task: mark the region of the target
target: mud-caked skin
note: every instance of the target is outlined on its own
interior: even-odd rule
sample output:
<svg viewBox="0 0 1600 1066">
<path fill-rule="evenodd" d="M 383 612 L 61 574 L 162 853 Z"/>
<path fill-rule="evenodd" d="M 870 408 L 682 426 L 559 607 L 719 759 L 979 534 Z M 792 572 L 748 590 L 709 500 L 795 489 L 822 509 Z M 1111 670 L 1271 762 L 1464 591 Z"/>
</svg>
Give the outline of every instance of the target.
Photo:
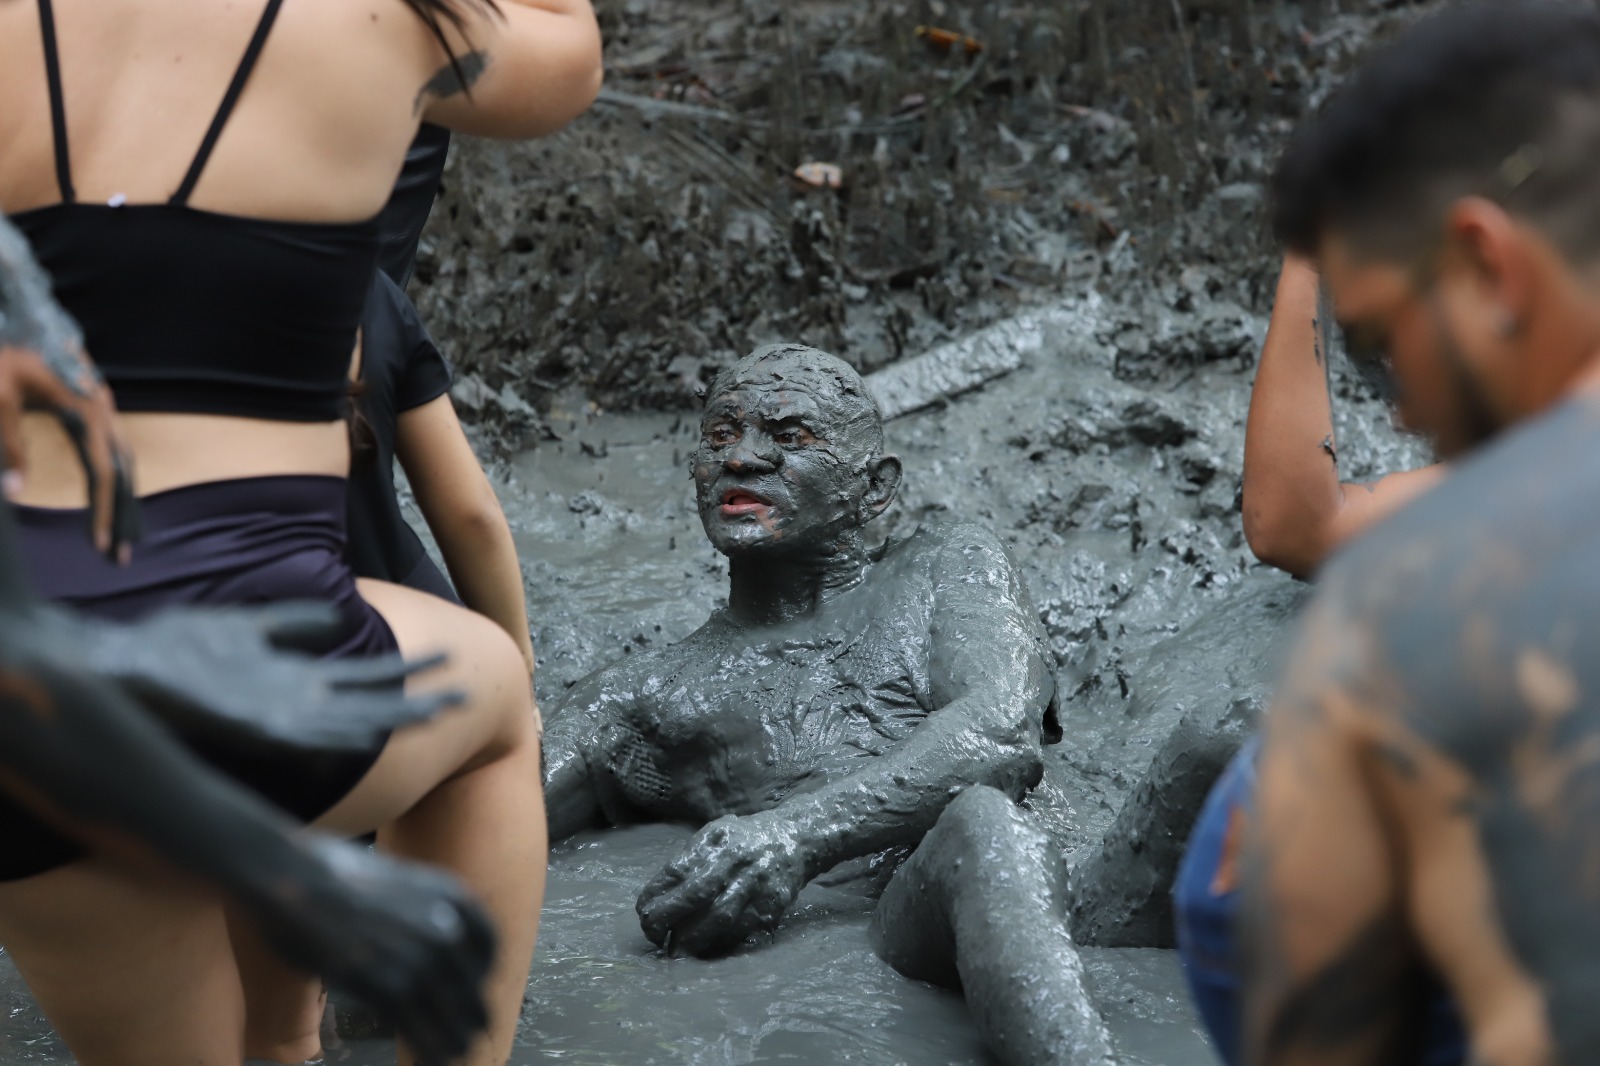
<svg viewBox="0 0 1600 1066">
<path fill-rule="evenodd" d="M 708 823 L 642 892 L 637 906 L 644 930 L 654 943 L 703 955 L 729 950 L 757 931 L 774 929 L 805 883 L 823 874 L 889 889 L 877 921 L 883 956 L 913 976 L 963 984 L 986 1036 L 1014 1062 L 1099 1063 L 1106 1049 L 1101 1023 L 1085 995 L 1065 927 L 1056 921 L 1068 958 L 1057 961 L 1050 987 L 1061 996 L 1052 1016 L 1071 1015 L 1076 1036 L 1064 1046 L 1058 1032 L 1039 1025 L 1031 1056 L 1003 1046 L 1008 1034 L 1021 1034 L 1031 1002 L 1009 995 L 1025 975 L 1001 955 L 1039 930 L 1007 939 L 983 935 L 1003 902 L 968 881 L 984 874 L 972 845 L 974 829 L 992 819 L 995 869 L 1037 868 L 1030 915 L 1059 906 L 1059 862 L 1016 804 L 1042 773 L 1041 741 L 1054 730 L 1052 660 L 1016 564 L 992 532 L 969 524 L 930 527 L 871 552 L 864 546 L 862 528 L 892 503 L 901 475 L 899 460 L 883 454 L 882 418 L 855 371 L 834 357 L 798 345 L 760 348 L 720 376 L 710 393 L 692 471 L 706 536 L 730 563 L 729 605 L 681 643 L 624 660 L 579 682 L 560 706 L 545 736 L 547 802 L 555 839 L 601 821 L 672 820 Z"/>
<path fill-rule="evenodd" d="M 1489 448 L 1433 494 L 1373 533 L 1329 570 L 1304 628 L 1289 688 L 1273 707 L 1261 769 L 1262 825 L 1247 876 L 1253 1062 L 1378 1063 L 1415 1062 L 1430 966 L 1450 985 L 1474 1038 L 1474 1064 L 1512 1066 L 1600 1062 L 1600 672 L 1600 397 L 1590 390 Z M 1335 839 L 1341 850 L 1337 868 L 1317 855 Z"/>
</svg>

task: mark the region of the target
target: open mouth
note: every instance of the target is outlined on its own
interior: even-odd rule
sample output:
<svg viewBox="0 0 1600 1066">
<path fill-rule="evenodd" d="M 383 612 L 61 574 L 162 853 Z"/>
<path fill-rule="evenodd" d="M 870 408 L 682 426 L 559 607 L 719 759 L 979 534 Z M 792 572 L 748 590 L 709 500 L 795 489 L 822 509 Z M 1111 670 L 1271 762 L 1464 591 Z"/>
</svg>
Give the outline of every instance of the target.
<svg viewBox="0 0 1600 1066">
<path fill-rule="evenodd" d="M 771 507 L 771 501 L 762 496 L 747 489 L 739 488 L 730 488 L 721 495 L 720 510 L 724 515 L 733 516 L 757 514 Z"/>
</svg>

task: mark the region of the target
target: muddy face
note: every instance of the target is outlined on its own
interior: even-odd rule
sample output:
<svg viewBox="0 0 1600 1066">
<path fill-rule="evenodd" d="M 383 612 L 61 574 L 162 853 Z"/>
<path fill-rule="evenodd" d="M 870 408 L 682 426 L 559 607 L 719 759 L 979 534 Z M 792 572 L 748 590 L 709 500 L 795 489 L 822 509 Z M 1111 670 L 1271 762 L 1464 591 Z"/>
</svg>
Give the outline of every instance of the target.
<svg viewBox="0 0 1600 1066">
<path fill-rule="evenodd" d="M 699 512 L 706 534 L 718 551 L 728 554 L 756 549 L 821 548 L 845 531 L 859 527 L 867 480 L 860 457 L 842 453 L 834 437 L 834 424 L 817 397 L 800 390 L 744 388 L 714 398 L 706 413 L 694 471 Z"/>
<path fill-rule="evenodd" d="M 751 354 L 722 377 L 706 409 L 693 469 L 700 517 L 708 538 L 719 552 L 729 555 L 757 551 L 827 554 L 888 506 L 899 480 L 899 461 L 878 455 L 882 438 L 881 420 L 854 371 L 831 355 L 796 346 L 777 346 Z"/>
</svg>

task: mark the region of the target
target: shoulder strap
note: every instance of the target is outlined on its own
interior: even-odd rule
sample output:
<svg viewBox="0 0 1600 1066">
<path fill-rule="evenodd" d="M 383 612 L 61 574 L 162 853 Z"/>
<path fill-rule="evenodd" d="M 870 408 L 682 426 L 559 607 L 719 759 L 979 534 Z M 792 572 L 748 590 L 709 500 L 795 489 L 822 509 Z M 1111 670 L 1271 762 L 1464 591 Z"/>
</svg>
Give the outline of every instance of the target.
<svg viewBox="0 0 1600 1066">
<path fill-rule="evenodd" d="M 223 99 L 203 140 L 180 186 L 168 202 L 180 206 L 186 204 L 206 165 L 218 139 L 254 68 L 283 0 L 268 0 L 266 7 Z"/>
<path fill-rule="evenodd" d="M 52 122 L 55 164 L 58 187 L 62 200 L 69 203 L 75 201 L 75 191 L 72 184 L 65 112 L 58 51 L 51 0 L 38 0 L 38 4 Z"/>
</svg>

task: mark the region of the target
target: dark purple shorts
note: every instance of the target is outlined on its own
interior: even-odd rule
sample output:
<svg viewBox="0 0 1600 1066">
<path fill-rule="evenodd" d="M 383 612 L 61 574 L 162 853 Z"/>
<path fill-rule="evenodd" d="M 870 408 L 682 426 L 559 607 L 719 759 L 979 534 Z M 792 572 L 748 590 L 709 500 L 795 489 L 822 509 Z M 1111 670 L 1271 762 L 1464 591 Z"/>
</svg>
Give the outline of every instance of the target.
<svg viewBox="0 0 1600 1066">
<path fill-rule="evenodd" d="M 157 609 L 175 604 L 229 606 L 256 605 L 288 600 L 314 600 L 336 604 L 345 622 L 342 632 L 322 652 L 329 657 L 366 657 L 398 651 L 398 644 L 383 618 L 358 595 L 354 576 L 343 560 L 345 537 L 345 480 L 320 476 L 274 476 L 207 483 L 145 496 L 141 510 L 144 533 L 127 568 L 113 565 L 96 552 L 89 541 L 84 511 L 15 507 L 21 549 L 33 588 L 41 597 L 96 617 L 133 622 Z M 337 804 L 369 771 L 382 749 L 358 754 L 321 755 L 264 746 L 243 751 L 234 746 L 185 736 L 185 743 L 199 756 L 301 821 L 311 821 Z M 0 796 L 0 882 L 36 875 L 83 855 L 84 848 L 52 830 L 10 800 Z"/>
</svg>

